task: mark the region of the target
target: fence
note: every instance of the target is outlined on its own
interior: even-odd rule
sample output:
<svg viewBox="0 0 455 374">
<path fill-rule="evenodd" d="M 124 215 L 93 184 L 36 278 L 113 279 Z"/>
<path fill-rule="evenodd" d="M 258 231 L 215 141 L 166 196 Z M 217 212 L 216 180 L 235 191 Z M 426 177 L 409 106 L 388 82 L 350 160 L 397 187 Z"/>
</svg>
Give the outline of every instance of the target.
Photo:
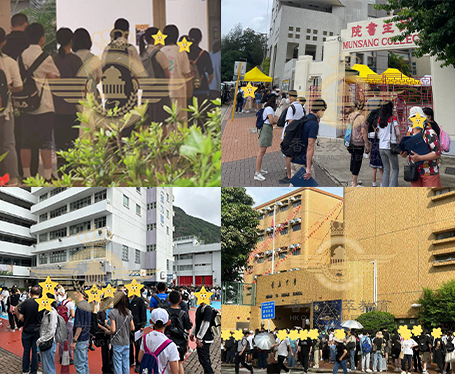
<svg viewBox="0 0 455 374">
<path fill-rule="evenodd" d="M 248 283 L 232 282 L 224 282 L 222 285 L 222 304 L 231 305 L 245 305 L 254 306 L 255 304 L 256 289 L 255 284 Z"/>
</svg>

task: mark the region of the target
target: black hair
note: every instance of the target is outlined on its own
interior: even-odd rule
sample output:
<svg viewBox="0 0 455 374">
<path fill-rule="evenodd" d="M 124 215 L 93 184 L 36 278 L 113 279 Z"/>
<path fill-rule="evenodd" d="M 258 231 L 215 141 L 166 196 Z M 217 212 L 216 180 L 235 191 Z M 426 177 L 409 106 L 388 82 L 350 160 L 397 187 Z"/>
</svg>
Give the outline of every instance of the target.
<svg viewBox="0 0 455 374">
<path fill-rule="evenodd" d="M 306 103 L 306 99 L 303 97 L 302 97 L 298 99 L 301 104 L 304 105 Z"/>
<path fill-rule="evenodd" d="M 28 19 L 26 15 L 22 13 L 17 13 L 11 17 L 11 26 L 14 27 L 20 27 L 24 25 L 26 23 L 28 23 Z"/>
<path fill-rule="evenodd" d="M 275 109 L 276 103 L 276 99 L 275 95 L 272 95 L 268 100 L 265 105 L 264 108 L 268 107 L 272 107 L 270 108 Z"/>
<path fill-rule="evenodd" d="M 166 288 L 166 284 L 163 282 L 159 282 L 161 283 L 158 283 L 156 287 L 158 291 L 165 292 Z"/>
<path fill-rule="evenodd" d="M 189 37 L 193 40 L 196 45 L 198 45 L 202 39 L 202 33 L 200 29 L 196 28 L 192 28 L 191 30 L 190 28 L 189 34 L 188 32 Z"/>
<path fill-rule="evenodd" d="M 315 113 L 321 110 L 325 110 L 327 109 L 327 105 L 325 101 L 322 99 L 315 99 L 312 103 L 310 109 L 311 112 Z"/>
<path fill-rule="evenodd" d="M 377 94 L 378 93 L 381 91 L 378 87 L 376 87 L 373 89 L 373 93 Z"/>
<path fill-rule="evenodd" d="M 125 35 L 125 33 L 129 32 L 129 23 L 126 19 L 122 18 L 120 18 L 116 20 L 114 26 L 114 39 L 117 39 Z M 115 31 L 118 30 L 120 31 Z"/>
<path fill-rule="evenodd" d="M 163 34 L 167 36 L 165 40 L 165 45 L 171 45 L 176 44 L 179 36 L 179 29 L 174 25 L 166 25 L 164 29 L 163 30 Z"/>
<path fill-rule="evenodd" d="M 16 293 L 18 292 L 18 289 L 16 285 L 14 285 L 11 289 L 11 293 L 15 294 Z"/>
<path fill-rule="evenodd" d="M 212 48 L 212 52 L 215 53 L 219 52 L 221 49 L 221 41 L 219 40 L 213 44 Z"/>
<path fill-rule="evenodd" d="M 165 327 L 165 323 L 164 325 L 163 321 L 159 320 L 158 321 L 157 320 L 155 324 L 154 322 L 154 327 L 159 328 L 157 329 L 161 329 Z"/>
<path fill-rule="evenodd" d="M 72 43 L 73 37 L 73 32 L 68 28 L 61 28 L 57 31 L 56 35 L 57 43 L 60 44 L 60 48 L 59 48 L 58 52 L 61 58 L 65 58 L 66 53 L 64 47 Z"/>
<path fill-rule="evenodd" d="M 144 52 L 146 48 L 146 44 L 151 44 L 153 39 L 153 35 L 155 35 L 158 33 L 159 29 L 155 27 L 150 27 L 142 34 L 139 40 L 139 44 L 140 54 L 142 55 Z"/>
<path fill-rule="evenodd" d="M 434 112 L 432 108 L 426 107 L 423 109 L 424 114 L 428 116 L 431 116 L 431 121 L 428 117 L 428 122 L 430 123 L 431 127 L 436 133 L 439 139 L 440 137 L 440 131 L 441 131 L 439 126 L 434 119 Z"/>
<path fill-rule="evenodd" d="M 172 304 L 178 304 L 180 301 L 181 295 L 179 291 L 171 291 L 169 295 L 169 300 L 171 303 Z"/>
<path fill-rule="evenodd" d="M 41 38 L 45 35 L 44 28 L 41 24 L 37 23 L 33 23 L 29 25 L 28 25 L 25 31 L 26 34 L 31 44 L 38 44 Z"/>
<path fill-rule="evenodd" d="M 392 116 L 393 112 L 393 103 L 390 101 L 380 107 L 379 114 L 380 119 L 379 120 L 379 127 L 382 128 L 386 128 L 388 123 L 389 118 Z"/>
<path fill-rule="evenodd" d="M 0 27 L 0 43 L 2 43 L 5 39 L 6 41 L 6 33 L 4 29 Z M 1 57 L 1 53 L 0 51 L 0 55 Z"/>
<path fill-rule="evenodd" d="M 356 100 L 354 104 L 354 108 L 357 110 L 362 111 L 364 108 L 364 102 L 361 100 Z"/>
<path fill-rule="evenodd" d="M 92 41 L 89 32 L 84 28 L 79 28 L 74 32 L 73 37 L 73 42 L 72 49 L 75 53 L 76 52 L 83 49 L 90 50 L 92 46 Z"/>
<path fill-rule="evenodd" d="M 284 99 L 286 99 L 287 96 L 285 92 L 282 92 L 281 97 Z"/>
<path fill-rule="evenodd" d="M 33 286 L 31 289 L 30 294 L 31 295 L 41 296 L 42 291 L 41 287 L 37 286 Z"/>
<path fill-rule="evenodd" d="M 128 297 L 121 291 L 117 291 L 116 294 L 122 293 L 117 302 L 114 301 L 114 308 L 118 310 L 120 314 L 126 317 L 128 314 Z"/>
</svg>

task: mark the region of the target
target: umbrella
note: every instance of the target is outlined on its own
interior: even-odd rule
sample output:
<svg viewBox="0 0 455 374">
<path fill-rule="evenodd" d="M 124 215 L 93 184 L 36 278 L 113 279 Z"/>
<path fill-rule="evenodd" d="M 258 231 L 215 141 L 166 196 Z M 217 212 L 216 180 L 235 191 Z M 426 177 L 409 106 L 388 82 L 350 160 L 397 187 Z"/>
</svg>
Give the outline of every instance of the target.
<svg viewBox="0 0 455 374">
<path fill-rule="evenodd" d="M 276 341 L 273 335 L 268 333 L 259 333 L 254 339 L 254 341 L 258 349 L 264 350 L 265 351 L 271 349 L 272 345 L 273 345 L 277 342 Z"/>
<path fill-rule="evenodd" d="M 354 320 L 348 320 L 344 322 L 340 325 L 343 327 L 351 329 L 363 329 L 363 326 L 358 322 Z"/>
</svg>

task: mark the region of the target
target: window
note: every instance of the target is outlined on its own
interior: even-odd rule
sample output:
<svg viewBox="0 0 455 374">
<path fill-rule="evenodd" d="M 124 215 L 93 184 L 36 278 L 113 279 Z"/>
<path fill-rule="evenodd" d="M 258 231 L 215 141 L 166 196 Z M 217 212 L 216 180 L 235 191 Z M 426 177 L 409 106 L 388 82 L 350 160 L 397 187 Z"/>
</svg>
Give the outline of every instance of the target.
<svg viewBox="0 0 455 374">
<path fill-rule="evenodd" d="M 128 208 L 129 208 L 129 198 L 125 195 L 123 195 L 123 205 Z"/>
<path fill-rule="evenodd" d="M 326 37 L 323 37 L 323 42 L 327 41 L 326 40 Z"/>
<path fill-rule="evenodd" d="M 48 198 L 48 194 L 47 191 L 45 194 L 41 195 L 40 194 L 39 201 L 41 202 L 47 199 Z M 47 260 L 46 261 L 47 263 Z"/>
<path fill-rule="evenodd" d="M 155 209 L 156 207 L 156 202 L 152 202 L 154 203 L 148 203 L 147 206 L 147 210 Z"/>
<path fill-rule="evenodd" d="M 170 262 L 168 258 L 166 261 L 167 272 L 168 270 L 169 272 L 170 266 Z"/>
<path fill-rule="evenodd" d="M 293 38 L 293 34 L 291 33 L 289 33 L 288 36 L 288 38 Z"/>
<path fill-rule="evenodd" d="M 170 197 L 168 193 L 166 194 L 167 198 L 167 202 L 171 201 L 170 200 Z"/>
<path fill-rule="evenodd" d="M 180 260 L 193 259 L 193 254 L 185 254 L 180 256 L 176 255 L 179 257 L 176 257 Z"/>
<path fill-rule="evenodd" d="M 301 30 L 301 28 L 300 27 L 296 27 L 296 32 L 300 32 Z"/>
<path fill-rule="evenodd" d="M 282 206 L 280 208 L 280 212 L 284 212 L 284 211 L 288 210 L 289 206 L 287 205 Z"/>
<path fill-rule="evenodd" d="M 293 27 L 291 26 L 289 26 L 289 31 L 293 31 Z"/>
<path fill-rule="evenodd" d="M 50 253 L 50 263 L 53 263 L 66 262 L 66 252 L 65 250 L 62 250 L 58 251 L 54 251 Z"/>
<path fill-rule="evenodd" d="M 102 217 L 101 217 L 94 219 L 94 228 L 97 229 L 106 227 L 106 216 Z"/>
<path fill-rule="evenodd" d="M 264 257 L 260 257 L 262 258 L 258 258 L 257 263 L 263 263 L 264 261 Z"/>
<path fill-rule="evenodd" d="M 152 224 L 147 224 L 147 231 L 151 231 L 156 229 L 156 223 Z"/>
<path fill-rule="evenodd" d="M 263 215 L 262 213 L 258 218 L 259 220 L 263 220 L 265 217 L 264 213 Z"/>
<path fill-rule="evenodd" d="M 105 200 L 106 200 L 107 196 L 107 190 L 103 190 L 98 192 L 94 194 L 95 203 Z"/>
<path fill-rule="evenodd" d="M 50 234 L 50 240 L 53 240 L 59 238 L 66 237 L 67 235 L 67 229 L 66 227 L 64 228 L 52 231 L 48 234 Z"/>
<path fill-rule="evenodd" d="M 56 195 L 66 190 L 68 188 L 54 188 L 50 191 L 50 195 L 51 197 Z"/>
<path fill-rule="evenodd" d="M 317 41 L 317 36 L 313 36 L 313 41 Z"/>
<path fill-rule="evenodd" d="M 286 227 L 281 230 L 280 235 L 286 235 L 288 232 L 288 228 Z"/>
<path fill-rule="evenodd" d="M 285 253 L 280 253 L 279 256 L 280 260 L 281 259 L 285 258 L 287 254 Z"/>
<path fill-rule="evenodd" d="M 327 35 L 327 31 L 323 31 L 323 35 L 326 36 Z"/>
<path fill-rule="evenodd" d="M 90 221 L 86 221 L 75 225 L 70 226 L 70 235 L 75 235 L 79 233 L 79 232 L 86 231 L 90 230 L 91 226 L 91 225 Z"/>
<path fill-rule="evenodd" d="M 169 214 L 169 210 L 166 210 L 166 217 L 169 219 L 170 218 Z"/>
<path fill-rule="evenodd" d="M 192 270 L 193 268 L 193 266 L 191 265 L 178 265 L 178 270 L 182 271 L 185 270 Z"/>
<path fill-rule="evenodd" d="M 69 258 L 73 260 L 76 260 L 76 258 L 72 258 L 75 254 L 84 249 L 84 247 L 80 246 L 81 247 L 70 248 L 69 251 Z M 79 257 L 81 256 L 77 256 Z M 77 258 L 79 259 L 81 258 Z"/>
<path fill-rule="evenodd" d="M 50 217 L 51 219 L 62 215 L 67 213 L 67 205 L 65 205 L 50 211 Z"/>
<path fill-rule="evenodd" d="M 201 266 L 209 266 L 212 264 L 199 263 L 194 265 L 198 267 Z"/>
<path fill-rule="evenodd" d="M 83 198 L 71 203 L 70 206 L 70 210 L 71 212 L 82 208 L 91 204 L 91 196 L 86 196 L 88 197 Z"/>
<path fill-rule="evenodd" d="M 318 34 L 318 30 L 313 29 L 313 34 Z"/>
<path fill-rule="evenodd" d="M 140 216 L 141 216 L 141 209 L 139 205 L 137 203 L 136 206 L 136 214 Z"/>
<path fill-rule="evenodd" d="M 166 226 L 166 230 L 168 236 L 169 234 L 169 226 Z"/>
<path fill-rule="evenodd" d="M 301 200 L 297 200 L 299 201 L 294 201 L 292 204 L 292 205 L 294 208 L 300 206 L 301 204 Z"/>
<path fill-rule="evenodd" d="M 258 242 L 261 242 L 265 240 L 265 236 L 264 235 L 260 235 L 259 237 L 258 235 Z"/>
<path fill-rule="evenodd" d="M 301 223 L 298 224 L 294 225 L 293 224 L 292 228 L 294 232 L 297 231 L 301 230 Z"/>
<path fill-rule="evenodd" d="M 140 264 L 140 252 L 137 248 L 135 251 L 135 262 L 136 264 Z"/>
<path fill-rule="evenodd" d="M 308 36 L 307 34 L 306 39 L 306 40 L 310 40 L 311 39 L 309 34 Z"/>
<path fill-rule="evenodd" d="M 48 233 L 43 233 L 45 234 L 40 234 L 39 237 L 39 241 L 40 243 L 48 241 Z"/>
<path fill-rule="evenodd" d="M 128 261 L 129 259 L 129 255 L 128 246 L 123 245 L 122 248 L 122 260 L 124 261 Z"/>
<path fill-rule="evenodd" d="M 455 230 L 451 230 L 446 232 L 435 234 L 435 240 L 442 240 L 450 238 L 455 237 Z"/>
<path fill-rule="evenodd" d="M 272 211 L 268 212 L 268 217 L 272 217 L 274 214 L 273 209 Z"/>
<path fill-rule="evenodd" d="M 147 248 L 146 246 L 147 252 L 157 251 L 156 250 L 156 244 L 151 244 L 153 245 L 147 245 Z"/>
<path fill-rule="evenodd" d="M 311 29 L 307 29 L 307 34 L 310 34 L 311 33 Z"/>
<path fill-rule="evenodd" d="M 300 248 L 295 250 L 292 252 L 293 257 L 294 256 L 299 255 L 301 254 L 301 250 Z"/>
<path fill-rule="evenodd" d="M 140 195 L 141 191 L 141 188 L 136 188 L 136 190 Z"/>
<path fill-rule="evenodd" d="M 45 214 L 41 214 L 39 217 L 39 221 L 40 223 L 46 221 L 48 218 L 48 213 L 43 213 Z"/>
<path fill-rule="evenodd" d="M 295 37 L 295 39 L 300 39 L 300 35 L 298 34 L 296 34 Z"/>
<path fill-rule="evenodd" d="M 445 188 L 439 189 L 435 191 L 435 196 L 441 195 L 447 193 L 452 192 L 450 191 L 455 191 L 455 188 L 453 187 L 449 187 Z"/>
<path fill-rule="evenodd" d="M 42 264 L 47 264 L 47 261 L 48 257 L 47 253 L 41 253 L 40 255 L 39 253 L 38 259 L 39 257 L 39 262 L 40 266 Z"/>
<path fill-rule="evenodd" d="M 330 32 L 329 35 L 332 36 L 333 36 L 333 32 Z"/>
</svg>

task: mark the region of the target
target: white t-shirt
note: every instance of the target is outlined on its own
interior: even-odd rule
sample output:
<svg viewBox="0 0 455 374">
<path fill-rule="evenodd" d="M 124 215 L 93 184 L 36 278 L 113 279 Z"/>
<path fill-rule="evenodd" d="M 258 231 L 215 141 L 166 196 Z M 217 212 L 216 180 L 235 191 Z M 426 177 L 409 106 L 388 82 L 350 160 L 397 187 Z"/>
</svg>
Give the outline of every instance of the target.
<svg viewBox="0 0 455 374">
<path fill-rule="evenodd" d="M 404 349 L 404 354 L 409 355 L 413 355 L 412 345 L 413 346 L 418 344 L 412 339 L 410 339 L 402 342 L 402 346 Z"/>
<path fill-rule="evenodd" d="M 282 139 L 284 139 L 284 134 L 289 120 L 298 120 L 302 118 L 305 114 L 304 108 L 303 107 L 299 101 L 294 102 L 289 105 L 286 115 L 286 120 L 285 125 L 283 129 L 282 135 Z M 292 108 L 292 105 L 295 109 L 295 114 Z"/>
<path fill-rule="evenodd" d="M 186 80 L 190 78 L 191 70 L 190 65 L 187 53 L 180 53 L 178 45 L 167 45 L 160 50 L 165 54 L 169 61 L 170 83 L 170 94 L 172 98 L 187 98 L 186 85 Z"/>
<path fill-rule="evenodd" d="M 278 338 L 277 341 L 279 342 L 278 349 L 278 355 L 281 356 L 288 356 L 288 348 L 290 345 L 290 343 L 289 338 L 284 339 L 286 340 L 280 341 Z"/>
<path fill-rule="evenodd" d="M 270 115 L 274 116 L 274 112 L 272 108 L 273 107 L 267 106 L 269 107 L 264 108 L 263 115 L 263 119 L 266 121 L 263 123 L 267 124 L 271 124 L 269 119 L 268 116 L 268 115 L 272 114 Z"/>
<path fill-rule="evenodd" d="M 394 128 L 399 125 L 398 124 L 398 123 L 395 116 L 394 115 L 391 121 L 390 118 L 387 127 L 383 128 L 378 127 L 379 129 L 379 135 L 378 133 L 379 141 L 379 148 L 382 149 L 390 149 L 390 142 L 395 143 L 396 141 L 396 135 L 394 130 L 393 128 L 391 132 L 391 124 L 393 124 Z"/>
<path fill-rule="evenodd" d="M 163 369 L 166 368 L 163 374 L 171 374 L 169 362 L 178 361 L 180 359 L 177 347 L 173 341 L 160 353 L 158 357 L 159 365 L 159 373 L 162 373 Z M 153 352 L 157 350 L 164 341 L 168 339 L 163 333 L 154 330 L 146 335 L 146 344 L 149 350 L 149 351 Z M 144 339 L 142 339 L 141 345 L 140 349 L 145 353 L 144 343 Z"/>
<path fill-rule="evenodd" d="M 60 72 L 56 66 L 52 57 L 48 56 L 41 65 L 37 68 L 33 74 L 33 78 L 38 78 L 35 85 L 40 93 L 43 85 L 43 84 L 40 80 L 46 79 L 47 75 L 52 74 L 56 76 L 60 76 Z M 45 80 L 43 93 L 40 104 L 40 107 L 36 110 L 28 113 L 33 115 L 55 112 L 52 94 L 47 80 Z M 41 54 L 43 52 L 41 47 L 36 44 L 32 44 L 22 53 L 22 57 L 25 69 L 29 69 L 33 63 Z"/>
<path fill-rule="evenodd" d="M 250 334 L 247 338 L 247 339 L 249 343 L 249 347 L 246 349 L 252 350 L 254 346 L 253 339 L 254 339 L 254 335 L 252 334 Z"/>
<path fill-rule="evenodd" d="M 67 303 L 65 299 L 64 303 L 66 302 L 65 306 L 67 307 L 68 311 L 68 317 L 69 317 L 68 321 L 69 323 L 73 323 L 73 318 L 71 316 L 71 310 L 75 310 L 75 305 L 73 301 L 68 301 Z"/>
<path fill-rule="evenodd" d="M 4 54 L 0 57 L 0 69 L 4 71 L 8 85 L 15 87 L 19 87 L 23 85 L 19 69 L 18 63 L 14 60 L 8 56 Z M 11 97 L 8 101 L 8 105 L 5 111 L 0 114 L 0 116 L 5 116 L 7 121 L 10 119 L 10 115 L 12 115 L 12 102 Z"/>
</svg>

